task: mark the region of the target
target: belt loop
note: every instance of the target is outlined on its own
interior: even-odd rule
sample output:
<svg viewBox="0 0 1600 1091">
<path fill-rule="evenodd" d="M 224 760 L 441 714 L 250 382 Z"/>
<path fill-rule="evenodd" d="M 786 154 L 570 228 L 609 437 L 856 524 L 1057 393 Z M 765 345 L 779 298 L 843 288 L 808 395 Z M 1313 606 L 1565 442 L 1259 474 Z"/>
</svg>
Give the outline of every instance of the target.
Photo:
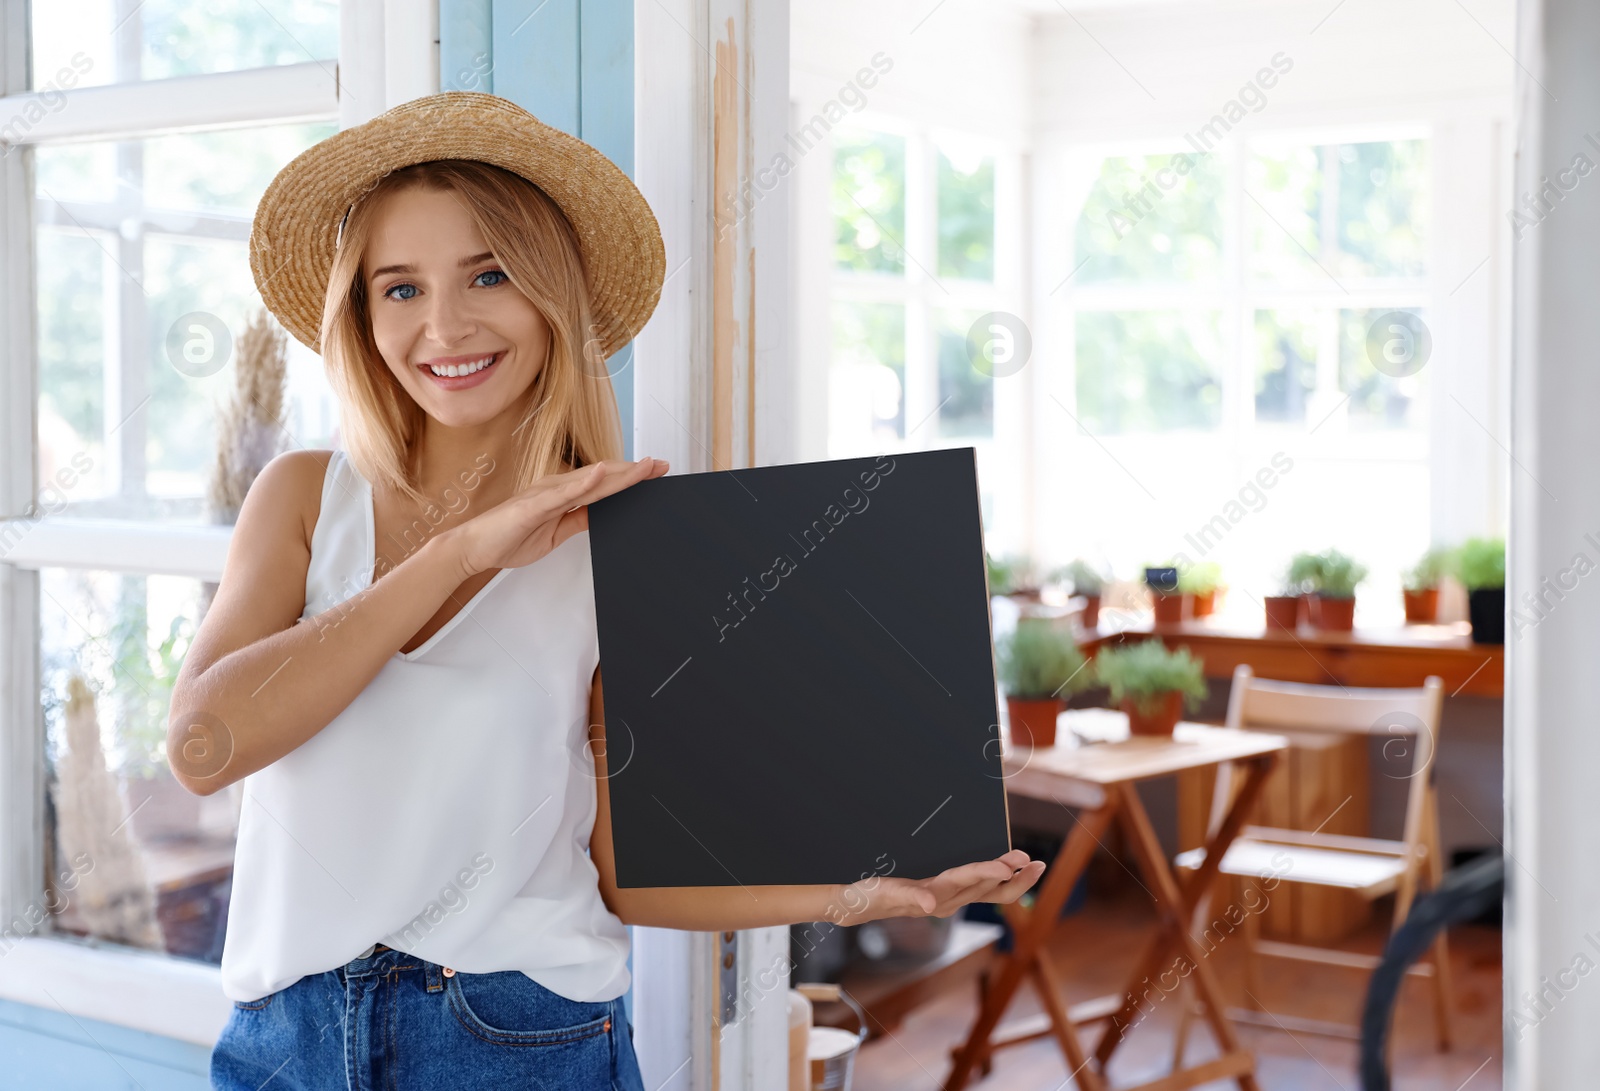
<svg viewBox="0 0 1600 1091">
<path fill-rule="evenodd" d="M 424 960 L 425 967 L 426 991 L 430 993 L 440 991 L 444 988 L 442 970 L 442 965 L 430 961 Z"/>
</svg>

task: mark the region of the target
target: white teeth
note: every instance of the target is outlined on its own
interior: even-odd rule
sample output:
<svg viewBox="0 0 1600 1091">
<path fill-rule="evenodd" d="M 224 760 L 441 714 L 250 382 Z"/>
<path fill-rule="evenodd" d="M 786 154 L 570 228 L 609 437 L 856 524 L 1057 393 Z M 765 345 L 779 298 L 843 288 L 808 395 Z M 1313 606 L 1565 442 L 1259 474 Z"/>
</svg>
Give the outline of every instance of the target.
<svg viewBox="0 0 1600 1091">
<path fill-rule="evenodd" d="M 495 357 L 492 355 L 471 363 L 459 365 L 447 365 L 442 368 L 429 365 L 429 369 L 433 374 L 443 377 L 455 377 L 471 374 L 481 370 L 494 361 Z"/>
</svg>

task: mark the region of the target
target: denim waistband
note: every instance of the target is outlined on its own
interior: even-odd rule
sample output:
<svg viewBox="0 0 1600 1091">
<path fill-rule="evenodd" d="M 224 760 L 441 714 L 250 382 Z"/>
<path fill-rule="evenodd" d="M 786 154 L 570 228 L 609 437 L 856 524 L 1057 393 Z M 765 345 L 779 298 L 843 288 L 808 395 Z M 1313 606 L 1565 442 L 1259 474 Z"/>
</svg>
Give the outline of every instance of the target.
<svg viewBox="0 0 1600 1091">
<path fill-rule="evenodd" d="M 342 984 L 352 979 L 389 976 L 402 971 L 421 970 L 426 978 L 427 991 L 434 992 L 444 988 L 443 979 L 454 972 L 441 965 L 378 943 L 371 952 L 363 954 L 336 968 L 336 972 Z"/>
</svg>

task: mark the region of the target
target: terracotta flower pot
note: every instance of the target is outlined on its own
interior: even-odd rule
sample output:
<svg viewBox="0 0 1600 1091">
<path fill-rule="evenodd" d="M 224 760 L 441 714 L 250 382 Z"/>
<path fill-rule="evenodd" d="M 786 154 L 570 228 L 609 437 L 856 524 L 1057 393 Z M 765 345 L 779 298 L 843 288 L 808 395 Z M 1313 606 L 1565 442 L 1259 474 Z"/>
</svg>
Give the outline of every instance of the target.
<svg viewBox="0 0 1600 1091">
<path fill-rule="evenodd" d="M 1437 586 L 1418 590 L 1403 589 L 1405 616 L 1406 623 L 1431 623 L 1437 621 L 1439 592 Z"/>
<path fill-rule="evenodd" d="M 1182 718 L 1184 694 L 1173 690 L 1161 696 L 1160 703 L 1152 713 L 1147 714 L 1140 712 L 1133 698 L 1125 698 L 1121 706 L 1129 718 L 1130 733 L 1135 736 L 1171 736 L 1176 725 Z"/>
<path fill-rule="evenodd" d="M 1267 596 L 1264 600 L 1266 619 L 1266 626 L 1269 631 L 1284 631 L 1293 632 L 1297 628 L 1301 603 L 1301 596 Z"/>
<path fill-rule="evenodd" d="M 1084 594 L 1085 604 L 1081 614 L 1080 623 L 1084 629 L 1097 629 L 1101 598 L 1100 594 Z"/>
<path fill-rule="evenodd" d="M 1195 592 L 1192 596 L 1192 617 L 1196 619 L 1212 615 L 1215 609 L 1216 601 L 1216 590 L 1204 592 Z"/>
<path fill-rule="evenodd" d="M 1318 595 L 1316 599 L 1316 627 L 1326 631 L 1351 631 L 1353 627 L 1353 620 L 1355 605 L 1355 597 L 1330 597 Z"/>
<path fill-rule="evenodd" d="M 1152 596 L 1155 624 L 1171 624 L 1181 622 L 1192 613 L 1192 596 L 1186 593 L 1165 593 L 1152 591 Z"/>
<path fill-rule="evenodd" d="M 1056 738 L 1057 717 L 1065 709 L 1066 701 L 1058 696 L 1039 699 L 1013 697 L 1008 695 L 1007 699 L 1012 745 L 1019 747 L 1040 748 L 1054 746 Z"/>
</svg>

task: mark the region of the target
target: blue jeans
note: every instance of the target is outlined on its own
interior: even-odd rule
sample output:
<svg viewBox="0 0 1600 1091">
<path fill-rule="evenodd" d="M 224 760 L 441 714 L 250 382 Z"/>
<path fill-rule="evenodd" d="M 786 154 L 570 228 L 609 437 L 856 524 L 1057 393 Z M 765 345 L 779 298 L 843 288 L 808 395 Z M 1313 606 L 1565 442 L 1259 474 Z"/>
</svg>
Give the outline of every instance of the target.
<svg viewBox="0 0 1600 1091">
<path fill-rule="evenodd" d="M 317 1091 L 435 1091 L 442 1088 L 543 1088 L 552 1091 L 645 1091 L 622 999 L 579 1003 L 552 992 L 520 971 L 445 974 L 443 966 L 389 948 L 328 971 L 306 977 L 257 1001 L 237 1003 L 210 1057 L 210 1080 L 217 1091 Z"/>
</svg>

